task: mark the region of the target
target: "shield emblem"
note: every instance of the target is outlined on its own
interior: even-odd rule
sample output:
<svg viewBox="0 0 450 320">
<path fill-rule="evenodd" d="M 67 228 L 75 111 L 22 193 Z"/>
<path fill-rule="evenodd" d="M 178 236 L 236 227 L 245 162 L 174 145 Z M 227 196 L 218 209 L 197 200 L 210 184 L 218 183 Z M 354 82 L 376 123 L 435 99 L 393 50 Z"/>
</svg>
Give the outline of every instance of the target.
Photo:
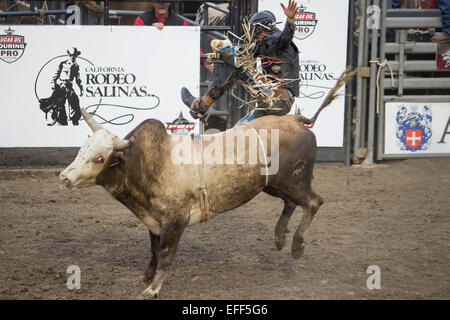
<svg viewBox="0 0 450 320">
<path fill-rule="evenodd" d="M 297 12 L 294 19 L 295 30 L 294 37 L 300 40 L 303 40 L 309 37 L 314 31 L 316 27 L 317 23 L 316 14 L 312 12 L 305 12 L 303 8 L 300 8 Z"/>
<path fill-rule="evenodd" d="M 414 149 L 420 146 L 422 142 L 423 129 L 406 129 L 405 134 L 405 141 L 408 146 L 413 149 Z"/>
<path fill-rule="evenodd" d="M 0 35 L 0 59 L 7 63 L 12 63 L 16 61 L 21 58 L 24 52 L 26 45 L 24 41 L 24 37 L 19 35 L 13 35 L 9 33 L 5 35 Z"/>
</svg>

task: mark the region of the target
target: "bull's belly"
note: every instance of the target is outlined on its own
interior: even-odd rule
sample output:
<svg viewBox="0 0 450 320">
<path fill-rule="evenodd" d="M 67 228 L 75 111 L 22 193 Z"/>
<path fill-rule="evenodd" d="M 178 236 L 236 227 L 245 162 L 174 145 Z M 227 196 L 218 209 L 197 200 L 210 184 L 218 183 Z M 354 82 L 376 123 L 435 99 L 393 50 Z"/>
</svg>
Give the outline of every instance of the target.
<svg viewBox="0 0 450 320">
<path fill-rule="evenodd" d="M 252 199 L 264 189 L 266 180 L 264 175 L 260 175 L 260 166 L 253 167 L 245 166 L 221 168 L 219 172 L 215 167 L 206 171 L 206 183 L 208 191 L 208 196 L 210 200 L 210 209 L 207 220 L 221 213 L 234 209 L 243 205 Z M 191 204 L 190 221 L 189 226 L 202 221 L 204 214 L 200 207 L 200 199 L 199 197 Z M 197 192 L 200 196 L 200 191 Z"/>
</svg>

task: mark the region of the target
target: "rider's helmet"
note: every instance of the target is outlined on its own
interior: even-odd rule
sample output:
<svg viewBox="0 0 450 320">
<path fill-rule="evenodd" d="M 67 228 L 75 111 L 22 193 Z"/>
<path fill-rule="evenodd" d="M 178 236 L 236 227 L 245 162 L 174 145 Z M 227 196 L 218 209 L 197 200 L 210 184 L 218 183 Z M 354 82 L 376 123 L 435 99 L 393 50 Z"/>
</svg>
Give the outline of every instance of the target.
<svg viewBox="0 0 450 320">
<path fill-rule="evenodd" d="M 276 20 L 275 16 L 271 11 L 265 10 L 255 13 L 250 20 L 250 24 L 254 30 L 256 35 L 264 31 L 269 33 L 275 30 Z"/>
</svg>

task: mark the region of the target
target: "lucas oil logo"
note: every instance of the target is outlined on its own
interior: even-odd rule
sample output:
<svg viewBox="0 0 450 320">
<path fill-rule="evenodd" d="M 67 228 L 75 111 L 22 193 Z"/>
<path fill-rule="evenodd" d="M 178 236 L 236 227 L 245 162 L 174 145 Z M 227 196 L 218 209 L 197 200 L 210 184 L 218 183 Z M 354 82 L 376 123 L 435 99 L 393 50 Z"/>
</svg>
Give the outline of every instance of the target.
<svg viewBox="0 0 450 320">
<path fill-rule="evenodd" d="M 404 106 L 400 106 L 396 116 L 397 130 L 396 134 L 397 138 L 397 143 L 402 151 L 411 151 L 413 152 L 428 149 L 431 143 L 432 131 L 432 116 L 431 107 L 425 106 L 421 109 L 417 106 L 413 106 L 409 109 Z"/>
<path fill-rule="evenodd" d="M 295 30 L 294 37 L 300 40 L 303 40 L 309 37 L 314 31 L 316 27 L 318 22 L 316 13 L 310 12 L 305 11 L 307 8 L 302 5 L 297 11 L 294 20 Z"/>
<path fill-rule="evenodd" d="M 18 60 L 23 55 L 26 45 L 25 41 L 24 36 L 18 35 L 14 35 L 14 31 L 9 26 L 8 30 L 5 30 L 6 34 L 0 35 L 0 59 L 7 63 L 12 63 Z"/>
</svg>

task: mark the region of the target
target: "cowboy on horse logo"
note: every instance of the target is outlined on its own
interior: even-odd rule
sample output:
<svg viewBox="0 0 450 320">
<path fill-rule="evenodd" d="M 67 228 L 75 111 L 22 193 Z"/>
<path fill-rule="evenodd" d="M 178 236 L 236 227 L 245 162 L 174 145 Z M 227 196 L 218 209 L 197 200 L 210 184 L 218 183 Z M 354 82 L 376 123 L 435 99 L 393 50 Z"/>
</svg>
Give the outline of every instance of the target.
<svg viewBox="0 0 450 320">
<path fill-rule="evenodd" d="M 24 36 L 18 35 L 13 35 L 14 31 L 9 26 L 8 30 L 5 30 L 6 34 L 0 35 L 0 60 L 1 60 L 7 63 L 12 63 L 16 61 L 21 58 L 25 50 L 26 44 L 24 40 Z"/>
<path fill-rule="evenodd" d="M 295 15 L 294 22 L 295 28 L 295 32 L 294 37 L 300 40 L 303 40 L 309 37 L 314 31 L 316 27 L 318 21 L 316 18 L 316 13 L 310 12 L 305 12 L 306 8 L 302 4 L 299 8 Z"/>
<path fill-rule="evenodd" d="M 413 152 L 423 150 L 427 150 L 431 143 L 432 131 L 432 115 L 431 108 L 427 106 L 423 106 L 421 112 L 418 111 L 420 107 L 416 106 L 411 107 L 411 110 L 404 106 L 400 106 L 396 116 L 397 130 L 396 134 L 398 143 L 402 151 L 411 151 Z"/>
</svg>

